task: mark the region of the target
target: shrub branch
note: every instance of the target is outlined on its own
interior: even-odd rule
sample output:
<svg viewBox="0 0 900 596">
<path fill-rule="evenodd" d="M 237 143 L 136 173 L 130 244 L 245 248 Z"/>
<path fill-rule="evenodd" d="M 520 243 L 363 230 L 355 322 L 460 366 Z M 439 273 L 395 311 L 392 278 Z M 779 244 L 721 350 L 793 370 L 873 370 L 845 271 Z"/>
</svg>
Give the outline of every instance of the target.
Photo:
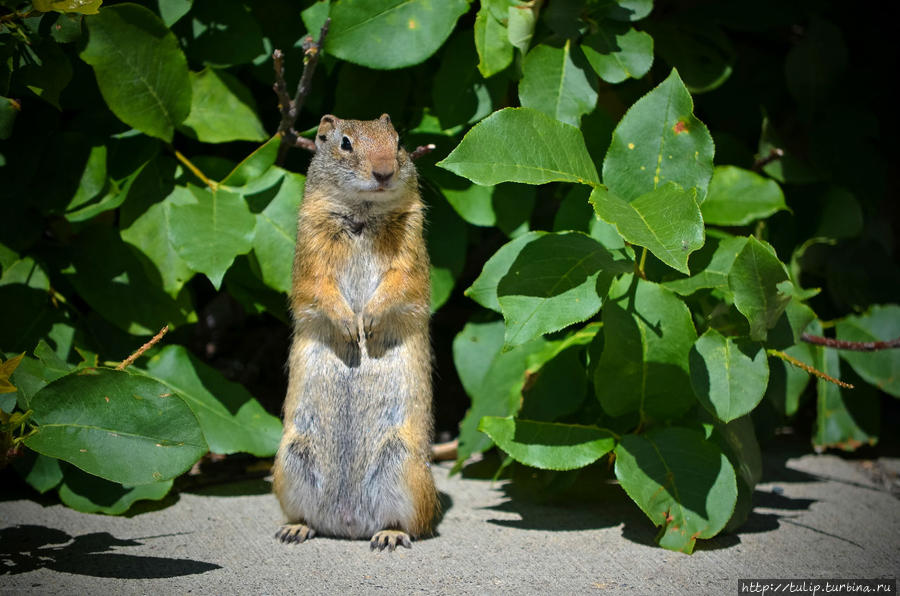
<svg viewBox="0 0 900 596">
<path fill-rule="evenodd" d="M 777 357 L 805 371 L 810 374 L 844 388 L 853 389 L 855 386 L 830 376 L 823 372 L 781 351 L 773 349 L 767 349 L 767 354 Z"/>
<path fill-rule="evenodd" d="M 900 338 L 887 341 L 860 342 L 835 339 L 812 335 L 807 333 L 802 333 L 801 338 L 805 342 L 835 349 L 855 351 L 876 351 L 900 348 Z"/>
<path fill-rule="evenodd" d="M 131 355 L 119 364 L 116 368 L 116 370 L 123 370 L 132 364 L 138 358 L 159 341 L 169 330 L 169 325 L 165 325 L 153 338 L 143 345 Z"/>
</svg>

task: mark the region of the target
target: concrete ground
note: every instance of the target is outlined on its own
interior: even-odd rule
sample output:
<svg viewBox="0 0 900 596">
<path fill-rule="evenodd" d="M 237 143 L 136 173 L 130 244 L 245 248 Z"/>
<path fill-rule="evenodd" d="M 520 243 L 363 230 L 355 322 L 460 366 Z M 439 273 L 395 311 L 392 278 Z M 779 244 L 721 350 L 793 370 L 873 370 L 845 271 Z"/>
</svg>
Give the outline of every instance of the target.
<svg viewBox="0 0 900 596">
<path fill-rule="evenodd" d="M 438 594 L 566 594 L 570 593 L 649 594 L 736 594 L 738 578 L 897 578 L 900 573 L 900 458 L 866 461 L 780 450 L 766 456 L 766 478 L 754 495 L 755 509 L 740 532 L 700 543 L 692 556 L 662 550 L 654 545 L 655 528 L 614 484 L 599 488 L 595 500 L 545 506 L 511 496 L 508 483 L 450 477 L 446 466 L 436 466 L 435 475 L 447 509 L 437 537 L 414 543 L 412 550 L 371 552 L 367 542 L 316 538 L 302 545 L 284 545 L 272 538 L 281 518 L 277 503 L 264 480 L 221 485 L 172 497 L 168 506 L 126 517 L 80 514 L 46 498 L 0 492 L 0 593 L 164 594 L 415 593 Z"/>
</svg>

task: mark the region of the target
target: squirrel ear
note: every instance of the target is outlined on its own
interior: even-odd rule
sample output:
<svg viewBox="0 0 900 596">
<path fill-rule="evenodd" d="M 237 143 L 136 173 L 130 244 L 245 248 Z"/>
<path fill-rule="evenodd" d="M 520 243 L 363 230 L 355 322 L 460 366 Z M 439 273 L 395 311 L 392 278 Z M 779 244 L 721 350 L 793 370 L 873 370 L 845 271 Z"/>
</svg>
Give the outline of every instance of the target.
<svg viewBox="0 0 900 596">
<path fill-rule="evenodd" d="M 336 126 L 336 121 L 338 120 L 334 115 L 327 114 L 322 116 L 318 129 L 317 135 L 323 135 L 334 129 Z"/>
<path fill-rule="evenodd" d="M 391 119 L 389 114 L 385 113 L 383 113 L 380 117 L 379 119 L 383 122 L 388 123 L 386 124 L 391 124 Z"/>
</svg>

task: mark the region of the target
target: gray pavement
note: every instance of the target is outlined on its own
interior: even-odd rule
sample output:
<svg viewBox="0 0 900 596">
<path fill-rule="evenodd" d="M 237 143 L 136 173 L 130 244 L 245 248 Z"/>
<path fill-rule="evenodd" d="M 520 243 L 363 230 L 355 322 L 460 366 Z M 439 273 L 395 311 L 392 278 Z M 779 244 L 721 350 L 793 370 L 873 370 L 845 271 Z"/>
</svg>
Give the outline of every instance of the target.
<svg viewBox="0 0 900 596">
<path fill-rule="evenodd" d="M 848 460 L 832 455 L 797 455 L 778 453 L 766 457 L 766 481 L 755 491 L 755 508 L 746 525 L 736 535 L 723 535 L 699 545 L 692 556 L 665 551 L 654 545 L 655 528 L 615 485 L 600 486 L 591 500 L 544 506 L 511 496 L 508 483 L 450 477 L 447 466 L 435 466 L 435 476 L 447 508 L 438 536 L 393 553 L 369 551 L 367 542 L 316 538 L 302 545 L 283 545 L 272 538 L 280 520 L 280 510 L 265 481 L 251 481 L 178 494 L 169 506 L 129 517 L 80 514 L 50 500 L 5 497 L 0 506 L 0 593 L 252 594 L 330 593 L 522 594 L 736 594 L 738 578 L 879 578 L 900 576 L 900 500 L 895 496 L 900 460 L 885 458 L 872 462 Z"/>
</svg>

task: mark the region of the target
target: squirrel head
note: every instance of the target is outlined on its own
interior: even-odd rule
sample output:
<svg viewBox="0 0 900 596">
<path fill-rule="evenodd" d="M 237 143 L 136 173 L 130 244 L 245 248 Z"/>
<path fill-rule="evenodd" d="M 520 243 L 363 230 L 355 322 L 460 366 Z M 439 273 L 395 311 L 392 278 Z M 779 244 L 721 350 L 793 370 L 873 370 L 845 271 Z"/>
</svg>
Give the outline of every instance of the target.
<svg viewBox="0 0 900 596">
<path fill-rule="evenodd" d="M 417 185 L 415 169 L 406 151 L 399 145 L 399 136 L 393 126 L 389 115 L 385 114 L 372 121 L 345 120 L 329 114 L 322 117 L 316 135 L 316 151 L 308 172 L 308 183 L 333 185 L 343 197 L 354 196 L 366 201 L 379 202 L 389 201 L 408 194 L 411 186 L 414 190 Z"/>
</svg>

